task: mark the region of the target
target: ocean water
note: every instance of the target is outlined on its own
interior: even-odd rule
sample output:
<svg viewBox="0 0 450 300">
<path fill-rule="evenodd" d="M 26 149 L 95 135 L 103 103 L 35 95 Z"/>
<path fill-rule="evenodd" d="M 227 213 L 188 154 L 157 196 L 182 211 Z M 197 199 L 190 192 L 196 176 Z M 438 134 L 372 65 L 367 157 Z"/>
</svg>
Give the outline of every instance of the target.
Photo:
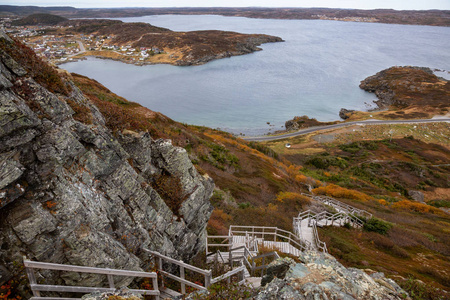
<svg viewBox="0 0 450 300">
<path fill-rule="evenodd" d="M 204 30 L 209 29 L 226 30 L 244 33 L 263 33 L 282 37 L 286 42 L 261 45 L 262 50 L 255 53 L 213 61 L 201 66 L 180 67 L 168 65 L 136 66 L 113 61 L 92 58 L 82 61 L 64 64 L 59 67 L 96 79 L 117 94 L 164 114 L 177 121 L 251 135 L 263 134 L 284 128 L 284 122 L 296 116 L 307 115 L 322 121 L 339 120 L 338 112 L 342 108 L 365 110 L 373 107 L 374 95 L 363 91 L 358 86 L 361 80 L 391 66 L 411 65 L 450 70 L 450 28 L 440 27 L 362 23 L 313 20 L 270 20 L 215 16 L 188 16 L 167 15 L 119 19 L 126 22 L 146 22 L 178 31 Z"/>
</svg>

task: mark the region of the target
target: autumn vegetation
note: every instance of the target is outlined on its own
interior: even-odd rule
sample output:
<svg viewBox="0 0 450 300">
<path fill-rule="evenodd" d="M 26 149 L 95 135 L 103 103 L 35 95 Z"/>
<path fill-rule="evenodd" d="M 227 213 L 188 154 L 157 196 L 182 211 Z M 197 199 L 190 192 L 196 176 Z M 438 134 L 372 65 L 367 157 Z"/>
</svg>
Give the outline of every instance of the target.
<svg viewBox="0 0 450 300">
<path fill-rule="evenodd" d="M 313 193 L 327 195 L 372 212 L 378 221 L 368 221 L 364 231 L 348 228 L 322 228 L 319 233 L 322 239 L 327 242 L 330 252 L 346 265 L 383 272 L 398 281 L 417 289 L 416 293 L 431 295 L 439 294 L 440 289 L 450 289 L 442 271 L 450 269 L 450 264 L 447 258 L 450 252 L 448 233 L 449 218 L 439 207 L 445 206 L 449 199 L 437 199 L 428 204 L 415 202 L 408 194 L 408 190 L 417 189 L 431 195 L 436 188 L 448 188 L 448 170 L 445 166 L 450 160 L 447 147 L 437 144 L 429 144 L 413 138 L 367 141 L 355 141 L 351 143 L 325 146 L 326 150 L 318 154 L 299 154 L 287 155 L 276 152 L 270 142 L 266 145 L 246 142 L 227 133 L 207 128 L 177 123 L 141 107 L 116 96 L 97 83 L 77 75 L 73 75 L 77 84 L 96 104 L 104 114 L 106 105 L 120 106 L 134 120 L 141 120 L 143 123 L 121 122 L 120 129 L 141 130 L 143 125 L 156 137 L 171 138 L 174 144 L 185 148 L 197 169 L 202 173 L 207 173 L 214 179 L 216 186 L 211 202 L 215 208 L 208 224 L 209 234 L 227 234 L 229 225 L 233 224 L 246 225 L 275 226 L 287 230 L 292 230 L 292 218 L 302 210 L 324 208 L 309 198 L 301 195 L 311 187 Z M 430 283 L 419 293 L 421 285 L 416 283 L 415 278 Z M 423 273 L 423 256 L 428 270 L 443 266 L 436 271 Z M 113 117 L 122 120 L 119 114 Z M 379 255 L 384 258 L 381 264 Z"/>
<path fill-rule="evenodd" d="M 278 144 L 287 141 L 269 142 L 264 145 L 244 141 L 230 134 L 209 128 L 182 124 L 116 95 L 96 81 L 80 75 L 72 74 L 61 78 L 56 70 L 39 60 L 24 46 L 14 53 L 7 44 L 1 44 L 1 49 L 26 67 L 30 76 L 50 90 L 62 96 L 70 92 L 71 81 L 86 95 L 86 103 L 66 102 L 74 111 L 74 119 L 92 126 L 94 119 L 90 103 L 94 104 L 103 115 L 109 129 L 117 135 L 125 130 L 149 132 L 153 138 L 170 138 L 173 144 L 185 149 L 194 165 L 200 173 L 206 173 L 213 178 L 216 186 L 211 202 L 215 208 L 208 224 L 208 233 L 213 234 L 226 234 L 229 224 L 273 226 L 292 231 L 292 218 L 305 209 L 319 210 L 324 206 L 301 194 L 310 192 L 330 196 L 373 213 L 375 219 L 367 221 L 363 231 L 349 227 L 327 227 L 319 229 L 319 236 L 326 242 L 330 253 L 345 265 L 382 272 L 400 283 L 415 295 L 415 299 L 439 299 L 450 286 L 448 273 L 450 269 L 450 218 L 444 210 L 448 208 L 450 189 L 449 171 L 450 157 L 448 143 L 430 143 L 410 137 L 370 140 L 354 140 L 350 142 L 312 143 L 315 151 L 307 152 L 281 152 Z M 170 208 L 176 214 L 185 196 L 177 181 L 166 173 L 155 177 L 152 187 L 159 192 Z M 414 200 L 410 193 L 411 189 L 424 194 L 424 203 Z M 3 299 L 15 299 L 3 297 L 7 292 L 2 286 Z M 44 74 L 38 74 L 35 68 Z M 415 279 L 420 279 L 424 285 Z"/>
</svg>

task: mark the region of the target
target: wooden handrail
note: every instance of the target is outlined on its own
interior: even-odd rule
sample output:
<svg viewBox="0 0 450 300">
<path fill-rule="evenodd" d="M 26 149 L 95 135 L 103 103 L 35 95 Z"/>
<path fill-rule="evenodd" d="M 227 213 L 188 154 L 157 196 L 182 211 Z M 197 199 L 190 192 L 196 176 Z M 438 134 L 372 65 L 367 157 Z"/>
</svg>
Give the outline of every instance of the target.
<svg viewBox="0 0 450 300">
<path fill-rule="evenodd" d="M 184 261 L 177 260 L 167 256 L 163 255 L 158 252 L 149 250 L 147 249 L 145 249 L 143 250 L 157 257 L 164 259 L 164 260 L 177 265 L 179 266 L 183 266 L 184 268 L 189 269 L 193 271 L 197 272 L 201 274 L 206 275 L 210 274 L 211 270 L 205 270 L 191 265 L 183 262 Z"/>
<path fill-rule="evenodd" d="M 242 273 L 242 278 L 246 277 L 245 276 L 244 273 L 245 267 L 246 266 L 242 265 L 241 266 L 224 274 L 217 277 L 211 280 L 211 284 L 213 284 L 228 278 L 236 274 L 241 273 Z"/>
<path fill-rule="evenodd" d="M 186 285 L 196 288 L 200 290 L 206 290 L 211 284 L 212 274 L 212 270 L 206 270 L 202 269 L 172 258 L 161 254 L 155 251 L 153 251 L 146 249 L 142 249 L 146 252 L 154 256 L 155 262 L 156 267 L 156 259 L 158 259 L 159 263 L 158 271 L 163 275 L 174 280 L 179 282 L 181 286 L 181 293 L 184 294 L 186 293 Z M 204 275 L 205 281 L 205 285 L 204 287 L 195 283 L 185 279 L 185 269 L 187 269 Z M 163 261 L 171 263 L 176 265 L 180 267 L 180 277 L 165 271 L 163 268 Z"/>
<path fill-rule="evenodd" d="M 357 208 L 345 203 L 330 197 L 326 196 L 322 196 L 303 193 L 301 194 L 303 195 L 325 203 L 326 202 L 332 203 L 334 205 L 342 209 L 343 210 L 347 211 L 347 213 L 355 213 L 361 216 L 365 216 L 371 219 L 372 215 L 372 214 L 362 209 Z"/>
<path fill-rule="evenodd" d="M 61 292 L 84 293 L 89 293 L 97 291 L 102 292 L 112 292 L 116 290 L 112 276 L 124 276 L 131 277 L 152 278 L 153 290 L 132 289 L 129 291 L 136 293 L 155 296 L 156 299 L 159 299 L 160 292 L 158 287 L 157 276 L 156 272 L 148 272 L 124 270 L 105 268 L 101 268 L 81 266 L 50 263 L 32 261 L 24 257 L 24 266 L 30 282 L 30 285 L 33 295 L 32 299 L 68 299 L 63 297 L 42 297 L 40 292 Z M 38 284 L 35 276 L 34 269 L 56 270 L 61 271 L 106 275 L 108 280 L 109 288 L 103 287 L 66 286 L 60 285 Z"/>
</svg>

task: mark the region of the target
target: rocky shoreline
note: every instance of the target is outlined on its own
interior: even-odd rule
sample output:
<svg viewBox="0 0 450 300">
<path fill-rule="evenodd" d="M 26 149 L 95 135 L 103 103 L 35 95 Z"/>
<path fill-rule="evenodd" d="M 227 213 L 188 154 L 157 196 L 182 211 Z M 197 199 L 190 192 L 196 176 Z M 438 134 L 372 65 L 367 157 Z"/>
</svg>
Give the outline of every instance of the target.
<svg viewBox="0 0 450 300">
<path fill-rule="evenodd" d="M 284 42 L 284 40 L 278 37 L 263 35 L 256 35 L 256 37 L 252 37 L 241 43 L 237 44 L 234 50 L 226 50 L 215 53 L 201 55 L 197 53 L 189 52 L 180 59 L 176 59 L 174 55 L 169 55 L 169 61 L 135 61 L 127 59 L 126 57 L 122 58 L 113 58 L 105 56 L 100 53 L 93 55 L 83 55 L 79 57 L 74 57 L 69 61 L 59 61 L 54 64 L 57 65 L 61 65 L 67 63 L 86 59 L 86 57 L 93 57 L 101 59 L 117 61 L 138 66 L 154 65 L 161 64 L 168 64 L 178 66 L 195 66 L 202 65 L 214 60 L 249 54 L 262 50 L 259 46 L 266 43 Z"/>
<path fill-rule="evenodd" d="M 443 78 L 436 76 L 432 69 L 426 67 L 408 66 L 403 67 L 392 67 L 381 71 L 361 81 L 359 87 L 367 92 L 374 93 L 379 100 L 372 101 L 378 106 L 365 112 L 343 108 L 339 112 L 339 117 L 343 120 L 357 121 L 370 118 L 383 119 L 409 119 L 430 118 L 435 115 L 444 115 L 450 111 L 450 82 Z M 308 127 L 335 124 L 341 121 L 329 122 L 320 122 L 307 116 L 302 116 L 286 121 L 285 125 L 286 131 L 290 131 Z"/>
</svg>

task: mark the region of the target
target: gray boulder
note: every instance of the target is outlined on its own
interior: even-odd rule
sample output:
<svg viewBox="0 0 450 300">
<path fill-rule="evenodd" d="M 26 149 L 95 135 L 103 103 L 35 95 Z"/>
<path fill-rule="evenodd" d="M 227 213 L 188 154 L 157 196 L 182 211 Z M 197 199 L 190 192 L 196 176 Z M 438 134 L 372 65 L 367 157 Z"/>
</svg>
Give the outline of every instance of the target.
<svg viewBox="0 0 450 300">
<path fill-rule="evenodd" d="M 345 120 L 349 118 L 352 113 L 356 111 L 355 110 L 351 110 L 343 108 L 341 108 L 340 112 L 339 110 L 339 115 L 341 119 Z"/>
<path fill-rule="evenodd" d="M 304 263 L 288 263 L 282 259 L 275 261 L 270 268 L 281 270 L 278 277 L 274 276 L 272 280 L 256 295 L 256 300 L 283 299 L 343 299 L 347 300 L 362 299 L 384 300 L 389 299 L 396 300 L 405 299 L 409 299 L 407 293 L 403 290 L 392 280 L 384 277 L 383 273 L 375 273 L 371 276 L 361 270 L 353 268 L 346 268 L 330 255 L 312 251 L 306 251 L 299 258 Z M 288 265 L 288 271 L 284 271 Z M 281 273 L 285 273 L 284 277 Z"/>
</svg>

